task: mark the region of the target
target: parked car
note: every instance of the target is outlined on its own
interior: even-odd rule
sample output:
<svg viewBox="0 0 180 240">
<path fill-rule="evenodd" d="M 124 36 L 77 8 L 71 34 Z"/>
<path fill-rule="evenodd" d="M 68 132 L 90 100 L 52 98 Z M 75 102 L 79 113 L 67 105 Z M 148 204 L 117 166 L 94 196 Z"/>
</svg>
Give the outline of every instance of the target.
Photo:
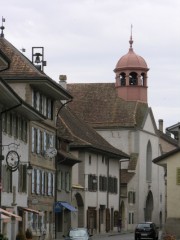
<svg viewBox="0 0 180 240">
<path fill-rule="evenodd" d="M 89 233 L 89 232 L 87 228 L 71 228 L 68 233 L 68 234 L 65 238 L 65 240 L 75 240 L 73 239 L 78 240 L 76 239 L 81 240 L 87 240 L 91 239 L 92 235 L 90 234 Z"/>
<path fill-rule="evenodd" d="M 156 225 L 155 223 L 151 222 L 143 222 L 145 223 L 140 223 L 136 226 L 135 231 L 135 240 L 146 239 L 158 240 L 159 233 L 159 229 Z"/>
</svg>

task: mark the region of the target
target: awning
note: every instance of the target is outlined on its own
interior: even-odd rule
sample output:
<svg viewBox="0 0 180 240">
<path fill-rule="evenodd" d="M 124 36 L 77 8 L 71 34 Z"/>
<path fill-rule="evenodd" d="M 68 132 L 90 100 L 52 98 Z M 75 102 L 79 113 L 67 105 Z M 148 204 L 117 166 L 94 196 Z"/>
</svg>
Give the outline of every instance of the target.
<svg viewBox="0 0 180 240">
<path fill-rule="evenodd" d="M 61 202 L 59 201 L 55 203 L 54 207 L 54 211 L 57 212 L 61 212 L 62 211 L 62 207 L 63 207 L 69 210 L 69 211 L 73 211 L 73 212 L 77 211 L 77 209 L 71 205 L 66 202 Z"/>
<path fill-rule="evenodd" d="M 6 215 L 10 217 L 14 217 L 17 221 L 22 221 L 22 217 L 12 213 L 1 208 L 0 209 L 0 213 L 4 213 Z"/>
<path fill-rule="evenodd" d="M 37 214 L 41 216 L 43 215 L 43 213 L 39 211 L 32 209 L 24 207 L 19 207 L 24 211 L 25 211 Z"/>
</svg>

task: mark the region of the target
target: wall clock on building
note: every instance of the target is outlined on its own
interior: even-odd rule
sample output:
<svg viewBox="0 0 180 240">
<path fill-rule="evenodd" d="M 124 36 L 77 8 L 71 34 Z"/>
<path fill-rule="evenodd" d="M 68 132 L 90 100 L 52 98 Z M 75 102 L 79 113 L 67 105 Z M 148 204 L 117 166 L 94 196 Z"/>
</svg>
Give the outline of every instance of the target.
<svg viewBox="0 0 180 240">
<path fill-rule="evenodd" d="M 51 147 L 46 150 L 46 155 L 50 158 L 52 158 L 56 156 L 57 154 L 57 150 L 55 148 Z"/>
<path fill-rule="evenodd" d="M 18 169 L 20 158 L 19 154 L 15 151 L 13 150 L 12 150 L 8 152 L 6 156 L 6 161 L 8 169 L 12 171 L 16 171 Z"/>
</svg>

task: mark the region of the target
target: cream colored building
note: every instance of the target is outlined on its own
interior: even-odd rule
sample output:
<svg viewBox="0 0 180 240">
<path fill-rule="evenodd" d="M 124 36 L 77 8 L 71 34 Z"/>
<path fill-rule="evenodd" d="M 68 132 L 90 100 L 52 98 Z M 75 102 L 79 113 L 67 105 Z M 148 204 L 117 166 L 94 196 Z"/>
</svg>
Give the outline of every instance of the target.
<svg viewBox="0 0 180 240">
<path fill-rule="evenodd" d="M 170 234 L 174 234 L 178 239 L 180 236 L 180 231 L 179 227 L 180 221 L 180 191 L 180 148 L 177 148 L 159 157 L 154 159 L 153 162 L 158 165 L 163 167 L 165 172 L 164 176 L 164 180 L 166 184 L 166 196 L 165 194 L 166 200 L 166 222 L 165 226 L 164 231 Z"/>
<path fill-rule="evenodd" d="M 15 148 L 17 146 L 21 162 L 30 163 L 32 167 L 32 174 L 28 177 L 26 173 L 26 166 L 20 168 L 4 183 L 14 186 L 10 188 L 4 188 L 2 200 L 3 207 L 8 208 L 14 206 L 13 211 L 22 217 L 22 222 L 18 223 L 16 227 L 16 233 L 22 229 L 23 233 L 28 228 L 32 229 L 34 240 L 45 234 L 46 239 L 55 237 L 55 228 L 54 226 L 55 220 L 53 208 L 56 196 L 56 185 L 55 176 L 56 172 L 55 155 L 50 152 L 56 153 L 56 136 L 57 102 L 72 99 L 72 96 L 57 83 L 45 74 L 43 70 L 44 62 L 41 58 L 36 61 L 38 57 L 43 55 L 38 52 L 44 49 L 40 47 L 34 49 L 32 62 L 26 58 L 23 54 L 4 38 L 4 35 L 0 34 L 0 77 L 5 81 L 9 88 L 13 89 L 16 95 L 20 98 L 19 105 L 13 108 L 11 113 L 4 114 L 2 121 L 5 128 L 3 130 L 3 139 L 5 144 L 14 143 Z M 7 102 L 2 106 L 6 109 Z M 6 148 L 3 153 L 7 156 Z M 21 180 L 23 187 L 19 186 Z M 3 164 L 6 168 L 6 160 Z M 9 158 L 13 159 L 14 157 Z"/>
</svg>

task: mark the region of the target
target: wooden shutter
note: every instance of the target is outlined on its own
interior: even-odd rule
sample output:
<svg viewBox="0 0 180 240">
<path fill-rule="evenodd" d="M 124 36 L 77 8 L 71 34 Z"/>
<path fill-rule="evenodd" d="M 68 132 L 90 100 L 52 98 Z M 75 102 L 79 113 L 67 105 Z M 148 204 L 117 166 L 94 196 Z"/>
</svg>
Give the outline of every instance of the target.
<svg viewBox="0 0 180 240">
<path fill-rule="evenodd" d="M 41 192 L 43 196 L 45 192 L 44 183 L 44 171 L 41 171 Z"/>
<path fill-rule="evenodd" d="M 35 193 L 35 178 L 34 177 L 35 173 L 34 175 L 35 169 L 33 169 L 32 172 L 32 177 L 31 175 L 32 179 L 32 180 L 31 184 L 32 182 L 31 187 L 31 192 L 34 193 Z"/>
<path fill-rule="evenodd" d="M 177 168 L 176 173 L 176 184 L 179 185 L 180 185 L 180 168 Z"/>
<path fill-rule="evenodd" d="M 34 131 L 34 127 L 32 127 L 32 139 L 31 137 L 32 141 L 32 152 L 35 152 L 35 143 L 34 139 L 35 141 Z"/>
<path fill-rule="evenodd" d="M 26 193 L 27 191 L 27 165 L 24 164 L 22 167 L 22 172 L 23 176 L 22 174 L 23 178 L 22 187 L 22 192 Z"/>
</svg>

